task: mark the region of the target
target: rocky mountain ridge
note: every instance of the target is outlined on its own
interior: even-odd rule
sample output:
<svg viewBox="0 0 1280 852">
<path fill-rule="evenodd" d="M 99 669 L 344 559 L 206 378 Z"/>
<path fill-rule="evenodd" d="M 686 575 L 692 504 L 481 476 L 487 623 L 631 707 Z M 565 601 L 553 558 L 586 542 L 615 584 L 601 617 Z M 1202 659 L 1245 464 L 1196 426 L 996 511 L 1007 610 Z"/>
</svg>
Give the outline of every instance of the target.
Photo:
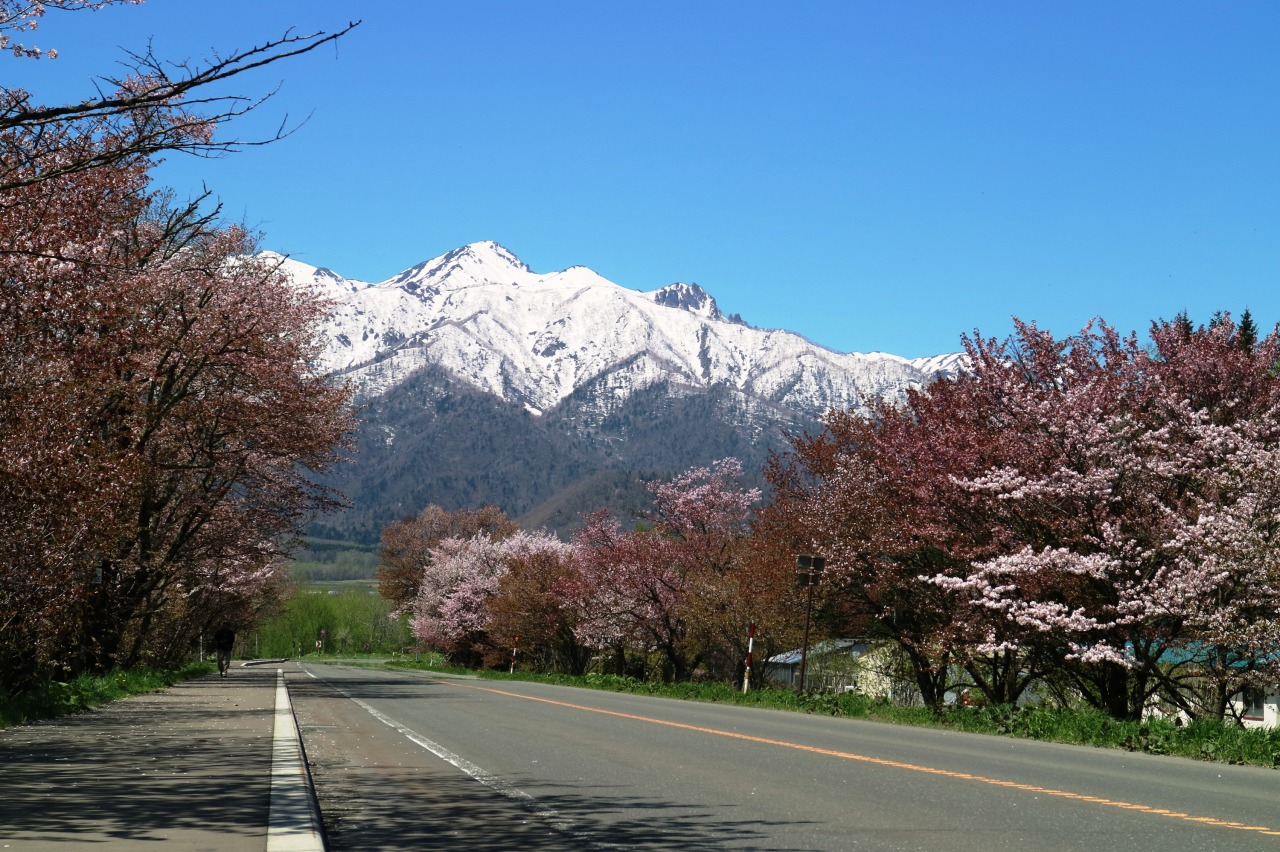
<svg viewBox="0 0 1280 852">
<path fill-rule="evenodd" d="M 815 418 L 830 408 L 859 407 L 866 398 L 894 396 L 958 365 L 958 356 L 910 360 L 884 353 L 836 353 L 789 331 L 762 329 L 721 313 L 713 297 L 696 284 L 674 283 L 646 293 L 623 288 L 581 265 L 548 274 L 536 273 L 503 246 L 480 241 L 429 260 L 377 284 L 349 280 L 333 272 L 280 257 L 283 268 L 299 283 L 336 302 L 321 369 L 352 382 L 366 399 L 384 393 L 427 364 L 438 365 L 472 386 L 539 414 L 550 410 L 580 388 L 613 377 L 608 383 L 621 398 L 660 380 L 700 389 L 721 385 Z"/>
<path fill-rule="evenodd" d="M 350 280 L 330 270 L 271 255 L 295 283 L 334 303 L 319 368 L 353 385 L 365 415 L 357 459 L 335 483 L 351 496 L 363 538 L 376 534 L 377 526 L 432 502 L 454 509 L 491 501 L 515 517 L 534 511 L 566 521 L 573 512 L 557 505 L 557 494 L 604 494 L 610 487 L 584 488 L 611 477 L 662 476 L 733 453 L 750 469 L 785 444 L 785 434 L 811 429 L 832 409 L 861 408 L 872 398 L 895 399 L 936 376 L 954 373 L 963 363 L 959 354 L 912 360 L 884 353 L 836 353 L 789 331 L 757 328 L 720 310 L 713 297 L 695 283 L 673 283 L 648 292 L 626 289 L 581 266 L 542 275 L 497 243 L 480 241 L 425 261 L 377 284 Z"/>
</svg>

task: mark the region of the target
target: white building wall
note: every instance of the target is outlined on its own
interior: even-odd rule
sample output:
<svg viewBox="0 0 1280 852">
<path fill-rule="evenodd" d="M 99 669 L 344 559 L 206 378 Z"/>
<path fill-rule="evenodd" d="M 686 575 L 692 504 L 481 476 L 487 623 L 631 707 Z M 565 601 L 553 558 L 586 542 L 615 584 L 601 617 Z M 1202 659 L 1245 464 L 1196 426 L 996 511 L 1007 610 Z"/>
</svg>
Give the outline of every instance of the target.
<svg viewBox="0 0 1280 852">
<path fill-rule="evenodd" d="M 1280 690 L 1274 689 L 1269 689 L 1265 692 L 1262 706 L 1263 712 L 1261 718 L 1247 717 L 1243 719 L 1243 725 L 1247 728 L 1274 728 L 1280 725 Z"/>
</svg>

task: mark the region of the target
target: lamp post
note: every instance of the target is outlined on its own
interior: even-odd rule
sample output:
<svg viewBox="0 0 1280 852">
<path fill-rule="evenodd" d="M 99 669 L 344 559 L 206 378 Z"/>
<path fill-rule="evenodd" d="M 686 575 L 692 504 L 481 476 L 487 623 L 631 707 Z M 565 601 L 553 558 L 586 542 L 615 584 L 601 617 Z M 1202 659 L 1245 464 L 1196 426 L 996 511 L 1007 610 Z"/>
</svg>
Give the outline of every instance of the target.
<svg viewBox="0 0 1280 852">
<path fill-rule="evenodd" d="M 804 633 L 801 654 L 801 663 L 798 688 L 801 693 L 805 691 L 806 668 L 813 594 L 813 587 L 817 585 L 821 574 L 825 568 L 825 557 L 803 554 L 797 556 L 797 577 L 798 585 L 807 589 L 807 594 Z"/>
</svg>

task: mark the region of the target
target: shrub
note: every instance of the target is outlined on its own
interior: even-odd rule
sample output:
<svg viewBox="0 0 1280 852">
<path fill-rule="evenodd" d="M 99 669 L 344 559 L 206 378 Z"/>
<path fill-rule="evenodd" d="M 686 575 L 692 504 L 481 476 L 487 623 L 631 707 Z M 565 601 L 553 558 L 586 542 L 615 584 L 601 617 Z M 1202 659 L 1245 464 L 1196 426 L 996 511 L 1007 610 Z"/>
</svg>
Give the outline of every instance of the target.
<svg viewBox="0 0 1280 852">
<path fill-rule="evenodd" d="M 19 693 L 10 693 L 0 690 L 0 727 L 7 727 L 41 719 L 47 719 L 78 713 L 132 695 L 158 691 L 183 681 L 212 673 L 215 669 L 214 662 L 193 662 L 177 670 L 152 670 L 148 669 L 120 670 L 98 675 L 86 674 L 69 681 L 49 681 Z"/>
</svg>

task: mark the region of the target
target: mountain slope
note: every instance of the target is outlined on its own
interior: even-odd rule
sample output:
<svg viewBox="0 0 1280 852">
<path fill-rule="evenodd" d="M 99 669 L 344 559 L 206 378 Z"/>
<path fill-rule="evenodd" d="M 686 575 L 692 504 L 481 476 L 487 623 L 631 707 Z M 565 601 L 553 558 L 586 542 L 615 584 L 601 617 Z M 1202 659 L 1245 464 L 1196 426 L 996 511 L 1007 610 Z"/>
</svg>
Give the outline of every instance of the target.
<svg viewBox="0 0 1280 852">
<path fill-rule="evenodd" d="M 862 408 L 870 398 L 898 399 L 908 389 L 959 369 L 959 355 L 910 360 L 883 353 L 839 354 L 787 331 L 756 328 L 722 313 L 712 297 L 695 284 L 677 283 L 644 293 L 624 288 L 581 266 L 546 274 L 535 273 L 505 247 L 481 241 L 441 255 L 376 284 L 349 280 L 331 271 L 275 256 L 295 282 L 334 303 L 320 368 L 353 385 L 367 416 L 359 458 L 334 482 L 348 492 L 355 507 L 331 533 L 374 536 L 379 525 L 433 501 L 451 509 L 493 502 L 514 516 L 527 512 L 564 519 L 555 496 L 609 491 L 607 472 L 661 476 L 732 453 L 756 470 L 770 451 L 784 446 L 784 432 L 811 428 L 830 408 Z"/>
</svg>

